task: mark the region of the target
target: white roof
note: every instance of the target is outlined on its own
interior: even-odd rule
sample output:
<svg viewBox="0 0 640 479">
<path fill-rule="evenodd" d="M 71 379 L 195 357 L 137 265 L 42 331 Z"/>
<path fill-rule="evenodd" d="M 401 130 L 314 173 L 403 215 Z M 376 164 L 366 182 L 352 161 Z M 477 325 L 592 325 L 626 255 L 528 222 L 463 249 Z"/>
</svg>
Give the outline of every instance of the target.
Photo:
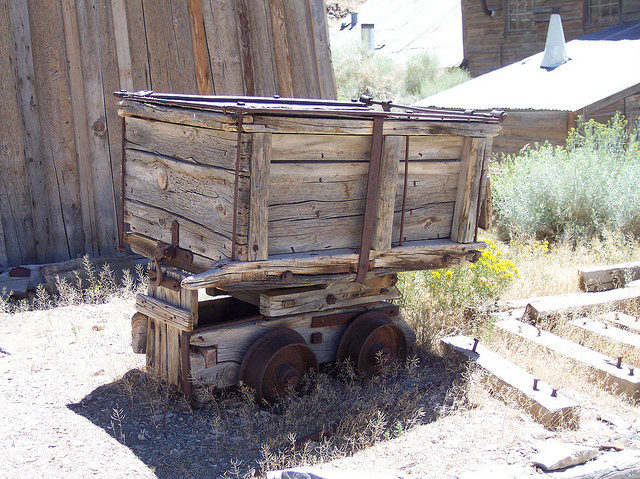
<svg viewBox="0 0 640 479">
<path fill-rule="evenodd" d="M 568 42 L 566 46 L 569 61 L 551 71 L 540 68 L 544 52 L 542 52 L 510 65 L 483 75 L 423 99 L 416 105 L 448 108 L 481 109 L 523 109 L 577 111 L 600 100 L 640 83 L 640 40 L 624 40 L 612 41 L 583 39 Z"/>
<path fill-rule="evenodd" d="M 418 53 L 429 51 L 437 58 L 441 67 L 459 66 L 463 59 L 462 22 L 460 0 L 368 0 L 357 9 L 359 23 L 353 28 L 340 30 L 340 23 L 330 31 L 331 48 L 341 48 L 348 45 L 359 45 L 361 41 L 361 24 L 375 24 L 374 35 L 376 51 L 384 55 L 405 59 Z M 341 23 L 350 22 L 350 17 L 346 16 Z"/>
</svg>

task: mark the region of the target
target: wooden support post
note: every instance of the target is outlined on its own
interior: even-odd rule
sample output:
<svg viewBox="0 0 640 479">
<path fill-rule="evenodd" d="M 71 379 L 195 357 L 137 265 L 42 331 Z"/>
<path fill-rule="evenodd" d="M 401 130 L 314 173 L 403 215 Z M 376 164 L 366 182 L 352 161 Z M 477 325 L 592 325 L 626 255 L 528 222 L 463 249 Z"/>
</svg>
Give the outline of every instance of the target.
<svg viewBox="0 0 640 479">
<path fill-rule="evenodd" d="M 478 203 L 471 200 L 479 198 L 480 187 L 486 143 L 484 138 L 465 137 L 463 147 L 457 193 L 453 219 L 451 237 L 454 242 L 467 243 L 474 241 L 476 229 L 478 209 Z"/>
<path fill-rule="evenodd" d="M 375 212 L 375 220 L 374 233 L 372 241 L 372 248 L 375 250 L 385 250 L 391 248 L 393 228 L 395 204 L 399 170 L 398 165 L 403 156 L 404 144 L 404 137 L 398 136 L 386 136 L 383 140 L 383 149 L 380 168 L 379 187 Z"/>
<path fill-rule="evenodd" d="M 250 184 L 249 224 L 248 235 L 248 261 L 264 260 L 268 259 L 268 207 L 269 197 L 268 193 L 271 151 L 271 143 L 272 139 L 270 133 L 253 134 L 252 152 L 250 162 L 251 179 Z"/>
<path fill-rule="evenodd" d="M 497 389 L 515 393 L 515 399 L 520 406 L 525 409 L 539 422 L 552 429 L 563 427 L 577 428 L 579 424 L 579 405 L 564 395 L 559 393 L 546 383 L 542 381 L 537 381 L 535 391 L 533 387 L 534 377 L 523 369 L 510 362 L 493 351 L 479 344 L 474 346 L 474 339 L 462 336 L 442 338 L 443 345 L 450 351 L 457 353 L 474 362 L 492 375 Z"/>
<path fill-rule="evenodd" d="M 618 361 L 605 355 L 548 332 L 540 330 L 534 326 L 515 320 L 505 320 L 495 323 L 496 327 L 507 334 L 551 351 L 568 358 L 595 372 L 598 377 L 602 379 L 605 385 L 615 393 L 626 395 L 633 399 L 640 399 L 640 374 L 632 373 L 629 365 L 621 364 L 618 368 Z"/>
</svg>

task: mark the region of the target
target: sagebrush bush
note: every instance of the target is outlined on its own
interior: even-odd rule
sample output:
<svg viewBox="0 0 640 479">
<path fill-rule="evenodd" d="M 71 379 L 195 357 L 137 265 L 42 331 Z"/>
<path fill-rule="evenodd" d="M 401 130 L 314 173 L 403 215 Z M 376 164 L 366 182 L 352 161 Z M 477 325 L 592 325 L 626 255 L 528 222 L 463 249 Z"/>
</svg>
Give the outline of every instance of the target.
<svg viewBox="0 0 640 479">
<path fill-rule="evenodd" d="M 332 57 L 338 91 L 338 98 L 344 100 L 358 98 L 362 94 L 366 94 L 380 100 L 392 100 L 396 102 L 409 104 L 469 79 L 468 73 L 464 70 L 456 68 L 448 69 L 440 68 L 436 58 L 428 53 L 417 54 L 406 61 L 399 60 L 376 53 L 369 52 L 359 47 L 346 47 L 339 49 L 334 49 Z"/>
<path fill-rule="evenodd" d="M 434 339 L 434 331 L 442 327 L 441 319 L 445 316 L 453 318 L 465 307 L 473 306 L 496 300 L 519 275 L 516 265 L 505 256 L 495 243 L 489 240 L 484 240 L 487 246 L 483 251 L 478 262 L 464 266 L 438 270 L 424 271 L 414 271 L 400 274 L 398 285 L 403 295 L 400 303 L 405 314 L 405 318 L 417 334 L 418 341 L 428 346 Z"/>
<path fill-rule="evenodd" d="M 602 236 L 605 231 L 616 231 L 639 238 L 640 234 L 640 132 L 639 126 L 629 130 L 627 122 L 619 113 L 605 125 L 594 121 L 582 122 L 570 133 L 565 146 L 555 147 L 548 144 L 523 149 L 520 154 L 504 158 L 500 166 L 500 173 L 492 177 L 492 191 L 496 226 L 501 237 L 505 239 L 521 236 L 544 240 L 579 242 Z"/>
</svg>

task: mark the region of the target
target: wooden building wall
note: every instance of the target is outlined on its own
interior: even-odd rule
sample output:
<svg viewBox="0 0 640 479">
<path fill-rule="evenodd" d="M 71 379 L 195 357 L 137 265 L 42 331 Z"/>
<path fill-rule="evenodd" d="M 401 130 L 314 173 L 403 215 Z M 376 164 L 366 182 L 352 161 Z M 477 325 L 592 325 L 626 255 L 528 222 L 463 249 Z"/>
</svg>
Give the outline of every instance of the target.
<svg viewBox="0 0 640 479">
<path fill-rule="evenodd" d="M 640 118 L 640 84 L 628 90 L 602 100 L 576 112 L 543 110 L 507 110 L 507 117 L 502 124 L 502 130 L 493 143 L 493 154 L 516 154 L 527 144 L 533 146 L 536 142 L 542 144 L 547 141 L 554 145 L 564 145 L 569 131 L 574 127 L 579 116 L 586 120 L 593 119 L 601 123 L 605 123 L 618 112 L 623 113 L 629 122 L 629 126 L 633 127 Z"/>
<path fill-rule="evenodd" d="M 323 0 L 0 0 L 0 155 L 4 171 L 0 183 L 0 266 L 60 261 L 86 254 L 103 255 L 115 252 L 119 230 L 121 149 L 121 124 L 112 92 L 122 89 L 214 94 L 272 95 L 321 98 L 336 98 Z"/>
<path fill-rule="evenodd" d="M 472 76 L 477 76 L 510 64 L 544 50 L 551 7 L 559 7 L 566 41 L 576 39 L 588 33 L 606 28 L 611 25 L 588 25 L 586 17 L 586 0 L 534 0 L 533 30 L 525 32 L 507 32 L 506 23 L 507 0 L 487 0 L 487 6 L 495 11 L 494 17 L 489 17 L 482 11 L 481 0 L 461 0 L 463 24 L 464 53 L 468 68 Z M 622 0 L 622 22 L 640 21 L 640 0 Z"/>
</svg>

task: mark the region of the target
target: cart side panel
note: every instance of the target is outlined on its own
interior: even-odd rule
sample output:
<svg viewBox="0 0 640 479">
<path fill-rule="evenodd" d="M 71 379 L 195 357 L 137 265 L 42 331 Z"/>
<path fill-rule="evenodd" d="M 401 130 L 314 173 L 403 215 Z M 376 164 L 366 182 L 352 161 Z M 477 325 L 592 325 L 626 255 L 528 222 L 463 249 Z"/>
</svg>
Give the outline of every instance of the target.
<svg viewBox="0 0 640 479">
<path fill-rule="evenodd" d="M 280 134 L 273 134 L 270 174 L 268 219 L 269 255 L 343 248 L 359 248 L 361 238 L 371 143 L 371 136 Z M 409 159 L 405 208 L 404 236 L 406 241 L 445 238 L 450 237 L 459 176 L 463 137 L 455 136 L 416 136 L 409 139 Z M 378 202 L 374 249 L 388 249 L 392 242 L 398 242 L 404 180 L 405 136 L 385 136 Z"/>
<path fill-rule="evenodd" d="M 180 227 L 179 246 L 196 254 L 215 261 L 231 257 L 233 230 L 234 193 L 237 134 L 218 130 L 154 121 L 132 117 L 126 117 L 126 149 L 125 218 L 132 231 L 167 243 L 171 243 L 171 227 L 173 220 L 177 220 Z M 247 236 L 248 220 L 250 135 L 242 135 L 239 167 L 236 234 L 237 238 L 236 259 L 247 259 Z"/>
</svg>

